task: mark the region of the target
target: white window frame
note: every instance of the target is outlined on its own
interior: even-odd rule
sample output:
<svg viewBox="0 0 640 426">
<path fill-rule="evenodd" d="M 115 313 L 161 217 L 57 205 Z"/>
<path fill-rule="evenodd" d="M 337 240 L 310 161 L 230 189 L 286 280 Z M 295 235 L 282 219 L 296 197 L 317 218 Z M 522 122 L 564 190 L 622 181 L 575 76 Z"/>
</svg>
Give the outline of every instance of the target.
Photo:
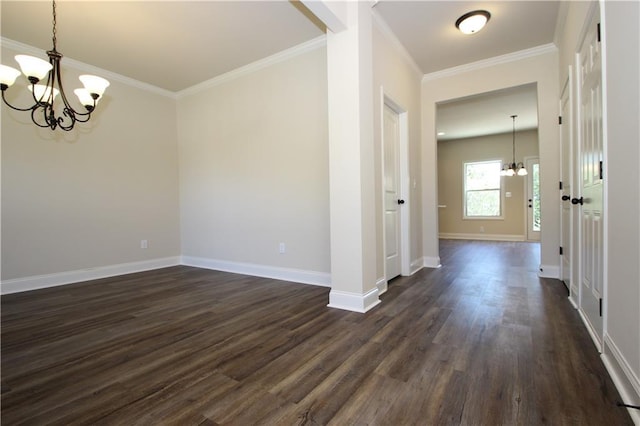
<svg viewBox="0 0 640 426">
<path fill-rule="evenodd" d="M 504 197 L 503 180 L 500 176 L 499 183 L 499 187 L 497 188 L 485 189 L 488 190 L 494 190 L 498 189 L 499 193 L 499 203 L 500 214 L 496 216 L 467 216 L 467 188 L 466 173 L 467 165 L 483 164 L 490 163 L 499 163 L 499 171 L 503 162 L 502 160 L 485 160 L 483 161 L 474 161 L 464 162 L 462 171 L 463 177 L 463 189 L 462 193 L 463 201 L 463 220 L 504 220 Z M 482 190 L 468 190 L 473 192 L 484 191 Z"/>
</svg>

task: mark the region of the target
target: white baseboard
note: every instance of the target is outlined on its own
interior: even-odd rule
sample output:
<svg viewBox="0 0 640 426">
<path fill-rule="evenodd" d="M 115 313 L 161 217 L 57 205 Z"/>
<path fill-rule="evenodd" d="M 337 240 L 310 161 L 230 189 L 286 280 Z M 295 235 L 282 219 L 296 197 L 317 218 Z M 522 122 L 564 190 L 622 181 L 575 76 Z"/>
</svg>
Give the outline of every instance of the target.
<svg viewBox="0 0 640 426">
<path fill-rule="evenodd" d="M 188 256 L 182 256 L 180 259 L 180 264 L 190 266 L 241 274 L 301 283 L 329 287 L 331 286 L 331 277 L 330 273 L 294 269 L 230 261 Z"/>
<path fill-rule="evenodd" d="M 578 288 L 574 286 L 573 281 L 570 285 L 570 298 L 576 307 L 577 310 L 578 297 L 579 288 L 578 290 Z"/>
<path fill-rule="evenodd" d="M 432 257 L 426 256 L 424 257 L 423 258 L 423 267 L 432 268 L 441 268 L 440 257 Z"/>
<path fill-rule="evenodd" d="M 378 299 L 378 288 L 375 288 L 364 294 L 354 293 L 335 290 L 331 290 L 329 294 L 329 302 L 328 307 L 351 311 L 361 313 L 365 313 L 382 302 Z"/>
<path fill-rule="evenodd" d="M 624 403 L 637 406 L 640 402 L 640 380 L 631 367 L 615 343 L 607 333 L 604 337 L 604 350 L 601 356 L 602 360 Z M 640 412 L 637 410 L 629 409 L 628 411 L 636 425 L 640 425 Z"/>
<path fill-rule="evenodd" d="M 426 266 L 425 263 L 425 258 L 421 258 L 414 260 L 410 265 L 410 275 L 413 275 Z M 439 263 L 439 257 L 438 259 L 438 265 Z"/>
<path fill-rule="evenodd" d="M 179 257 L 170 257 L 98 267 L 72 271 L 27 277 L 7 280 L 3 280 L 0 285 L 0 294 L 8 294 L 52 287 L 86 281 L 139 272 L 179 265 Z"/>
<path fill-rule="evenodd" d="M 578 306 L 576 302 L 570 295 L 568 298 L 568 299 L 572 306 L 576 309 L 578 309 Z"/>
<path fill-rule="evenodd" d="M 522 241 L 526 241 L 526 237 L 524 235 L 508 234 L 489 234 L 481 233 L 477 234 L 473 233 L 439 233 L 439 239 L 456 239 L 469 240 L 492 241 L 514 241 L 518 242 Z"/>
<path fill-rule="evenodd" d="M 578 308 L 578 312 L 583 323 L 592 340 L 593 343 L 599 353 L 603 353 L 603 349 L 598 337 L 597 332 L 593 328 L 582 309 Z"/>
<path fill-rule="evenodd" d="M 556 265 L 544 265 L 540 264 L 539 267 L 538 276 L 542 278 L 551 278 L 560 279 L 560 267 Z"/>
<path fill-rule="evenodd" d="M 388 290 L 388 283 L 386 279 L 387 278 L 381 277 L 383 278 L 379 278 L 376 283 L 376 286 L 378 290 L 378 295 L 382 295 L 383 294 Z"/>
</svg>

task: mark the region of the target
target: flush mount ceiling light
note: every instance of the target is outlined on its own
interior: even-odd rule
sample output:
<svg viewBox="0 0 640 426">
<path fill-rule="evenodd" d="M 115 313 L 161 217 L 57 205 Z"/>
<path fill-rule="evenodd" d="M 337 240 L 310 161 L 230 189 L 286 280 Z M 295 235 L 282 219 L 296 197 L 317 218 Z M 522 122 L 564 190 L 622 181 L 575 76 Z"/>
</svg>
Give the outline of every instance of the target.
<svg viewBox="0 0 640 426">
<path fill-rule="evenodd" d="M 53 8 L 53 49 L 47 52 L 49 62 L 38 58 L 25 55 L 16 55 L 15 58 L 24 74 L 30 83 L 29 89 L 31 92 L 34 104 L 26 108 L 15 107 L 8 102 L 5 97 L 5 91 L 13 84 L 20 73 L 17 69 L 0 64 L 0 88 L 3 100 L 10 108 L 20 111 L 31 111 L 31 119 L 37 126 L 54 130 L 58 128 L 67 131 L 71 130 L 77 122 L 87 122 L 99 99 L 109 85 L 108 81 L 100 77 L 89 75 L 82 75 L 78 78 L 84 84 L 84 88 L 73 90 L 86 112 L 80 112 L 71 107 L 63 88 L 62 83 L 60 63 L 63 55 L 56 50 L 56 4 L 54 0 L 52 4 Z M 57 116 L 54 107 L 54 99 L 59 95 L 62 102 L 62 114 Z M 45 78 L 47 78 L 45 84 L 37 84 Z"/>
<path fill-rule="evenodd" d="M 516 163 L 515 158 L 515 119 L 518 115 L 511 115 L 513 122 L 512 142 L 513 158 L 512 163 L 508 164 L 504 164 L 502 169 L 500 173 L 501 176 L 513 176 L 517 175 L 520 176 L 524 176 L 528 174 L 523 162 Z"/>
<path fill-rule="evenodd" d="M 481 30 L 489 20 L 491 15 L 488 11 L 484 10 L 477 10 L 475 11 L 469 12 L 463 15 L 456 21 L 455 25 L 462 33 L 467 34 L 473 34 Z"/>
</svg>

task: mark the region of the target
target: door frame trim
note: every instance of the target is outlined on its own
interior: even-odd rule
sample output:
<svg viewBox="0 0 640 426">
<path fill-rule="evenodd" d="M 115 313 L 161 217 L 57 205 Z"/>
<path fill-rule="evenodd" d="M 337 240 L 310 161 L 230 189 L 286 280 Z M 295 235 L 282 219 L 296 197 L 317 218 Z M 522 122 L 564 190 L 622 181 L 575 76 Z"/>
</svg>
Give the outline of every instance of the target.
<svg viewBox="0 0 640 426">
<path fill-rule="evenodd" d="M 381 141 L 380 145 L 381 153 L 381 178 L 383 181 L 385 168 L 384 159 L 384 109 L 386 105 L 392 110 L 398 114 L 399 124 L 399 183 L 400 197 L 406 201 L 400 211 L 400 253 L 399 251 L 401 276 L 406 276 L 411 275 L 410 260 L 410 240 L 409 235 L 410 213 L 412 202 L 409 187 L 408 136 L 408 113 L 407 109 L 397 102 L 389 95 L 385 91 L 382 85 L 380 89 L 381 102 L 380 117 Z M 382 180 L 381 185 L 383 203 L 382 204 L 382 217 L 384 217 L 384 183 Z M 386 241 L 385 232 L 381 232 L 383 241 L 382 247 L 384 252 L 386 245 Z M 383 262 L 384 279 L 387 280 L 386 262 Z M 384 230 L 384 220 L 382 224 Z"/>
<path fill-rule="evenodd" d="M 560 179 L 563 183 L 565 189 L 559 191 L 559 197 L 565 193 L 567 183 L 563 178 L 566 173 L 569 179 L 569 186 L 571 191 L 575 191 L 577 179 L 575 175 L 577 160 L 575 155 L 576 151 L 576 134 L 574 131 L 575 121 L 574 104 L 575 100 L 574 87 L 574 68 L 573 64 L 569 64 L 567 68 L 567 73 L 560 94 L 558 106 L 560 115 L 562 116 L 562 122 L 559 126 L 560 154 Z M 575 210 L 569 205 L 569 223 L 563 223 L 564 201 L 561 201 L 559 210 L 560 218 L 560 245 L 564 247 L 563 238 L 564 227 L 568 227 L 569 263 L 569 269 L 568 273 L 569 281 L 569 298 L 577 310 L 580 299 L 580 284 L 576 277 L 578 273 L 575 268 L 580 262 L 575 258 L 576 252 L 576 245 L 574 239 L 578 236 L 576 228 L 578 222 L 575 217 Z M 565 161 L 563 152 L 565 143 L 568 147 L 568 169 L 565 174 L 564 166 Z M 564 276 L 567 271 L 564 271 L 564 262 L 562 258 L 560 260 L 560 280 L 564 281 Z M 568 116 L 565 117 L 562 113 L 563 109 L 563 100 L 565 96 L 568 109 Z M 567 141 L 563 136 L 566 127 Z"/>
</svg>

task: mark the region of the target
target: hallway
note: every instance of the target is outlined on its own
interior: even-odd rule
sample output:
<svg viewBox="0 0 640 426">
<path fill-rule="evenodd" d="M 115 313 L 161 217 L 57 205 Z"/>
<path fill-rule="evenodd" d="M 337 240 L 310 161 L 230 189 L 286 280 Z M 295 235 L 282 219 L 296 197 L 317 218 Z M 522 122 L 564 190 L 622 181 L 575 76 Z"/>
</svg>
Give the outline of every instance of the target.
<svg viewBox="0 0 640 426">
<path fill-rule="evenodd" d="M 558 281 L 536 277 L 538 244 L 527 243 L 462 242 L 442 240 L 441 247 L 442 269 L 424 269 L 410 277 L 401 277 L 391 282 L 380 305 L 365 315 L 325 307 L 329 289 L 182 266 L 2 297 L 2 421 L 6 424 L 237 424 L 290 425 L 295 424 L 462 425 L 632 425 L 626 410 L 615 406 L 619 398 L 579 317 L 566 298 L 566 288 Z"/>
</svg>

